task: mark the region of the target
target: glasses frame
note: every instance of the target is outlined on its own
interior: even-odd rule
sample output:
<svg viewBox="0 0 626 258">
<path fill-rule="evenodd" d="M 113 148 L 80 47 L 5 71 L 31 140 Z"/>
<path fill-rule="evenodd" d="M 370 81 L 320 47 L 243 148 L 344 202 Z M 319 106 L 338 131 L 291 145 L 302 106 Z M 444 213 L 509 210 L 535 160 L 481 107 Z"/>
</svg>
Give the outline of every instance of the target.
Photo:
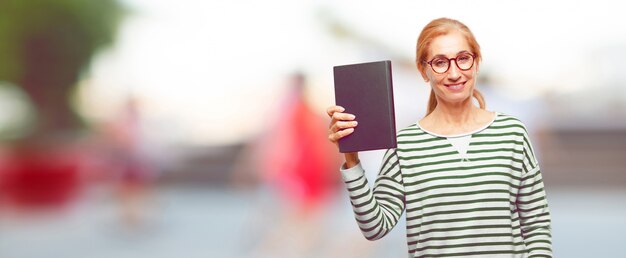
<svg viewBox="0 0 626 258">
<path fill-rule="evenodd" d="M 446 73 L 450 69 L 453 59 L 455 64 L 459 70 L 464 71 L 470 70 L 473 66 L 475 62 L 476 55 L 472 53 L 465 52 L 460 54 L 453 58 L 441 57 L 436 57 L 427 62 L 426 63 L 430 65 L 430 66 L 433 71 L 434 72 L 438 74 L 442 74 Z M 432 67 L 432 62 L 437 58 L 443 58 L 448 60 L 448 66 L 446 70 L 442 72 L 437 72 L 433 66 Z M 457 61 L 457 58 L 463 54 L 468 54 L 473 57 L 472 58 L 472 63 L 470 67 L 466 69 L 462 69 L 459 65 Z"/>
</svg>

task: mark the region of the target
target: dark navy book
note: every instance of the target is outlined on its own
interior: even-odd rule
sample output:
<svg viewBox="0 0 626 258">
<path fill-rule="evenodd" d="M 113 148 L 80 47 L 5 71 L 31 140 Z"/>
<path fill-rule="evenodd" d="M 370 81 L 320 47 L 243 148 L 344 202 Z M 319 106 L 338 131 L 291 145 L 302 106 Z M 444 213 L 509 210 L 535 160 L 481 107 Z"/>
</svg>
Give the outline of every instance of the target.
<svg viewBox="0 0 626 258">
<path fill-rule="evenodd" d="M 381 149 L 397 148 L 394 104 L 392 80 L 391 61 L 383 61 L 335 66 L 334 71 L 335 100 L 337 105 L 344 107 L 346 113 L 355 114 L 358 125 L 353 133 L 339 140 L 339 147 L 341 153 Z"/>
</svg>

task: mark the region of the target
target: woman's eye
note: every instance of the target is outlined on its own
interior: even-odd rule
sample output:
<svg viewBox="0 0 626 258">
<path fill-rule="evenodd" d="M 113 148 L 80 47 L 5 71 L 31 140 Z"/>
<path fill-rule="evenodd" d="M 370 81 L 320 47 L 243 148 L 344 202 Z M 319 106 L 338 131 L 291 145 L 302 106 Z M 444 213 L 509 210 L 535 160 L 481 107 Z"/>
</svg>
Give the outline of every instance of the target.
<svg viewBox="0 0 626 258">
<path fill-rule="evenodd" d="M 437 66 L 438 67 L 443 67 L 447 66 L 447 60 L 439 59 L 434 61 L 433 60 L 433 65 Z"/>
</svg>

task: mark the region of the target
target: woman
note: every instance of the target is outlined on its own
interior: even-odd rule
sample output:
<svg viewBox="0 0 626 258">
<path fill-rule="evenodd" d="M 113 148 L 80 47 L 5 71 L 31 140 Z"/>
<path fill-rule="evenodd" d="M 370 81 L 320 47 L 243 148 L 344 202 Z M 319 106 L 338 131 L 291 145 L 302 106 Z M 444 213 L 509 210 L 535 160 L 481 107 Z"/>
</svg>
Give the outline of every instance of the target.
<svg viewBox="0 0 626 258">
<path fill-rule="evenodd" d="M 426 116 L 414 124 L 398 132 L 396 149 L 388 149 L 372 192 L 369 186 L 356 153 L 346 153 L 341 172 L 350 196 L 357 223 L 365 237 L 370 240 L 380 239 L 395 226 L 402 213 L 406 210 L 408 251 L 410 257 L 552 257 L 550 215 L 543 187 L 541 174 L 524 125 L 512 116 L 485 110 L 485 100 L 475 87 L 481 56 L 479 45 L 468 27 L 456 20 L 441 18 L 431 21 L 422 31 L 417 41 L 416 64 L 423 78 L 432 88 Z M 334 143 L 358 129 L 357 118 L 342 107 L 334 106 L 326 110 L 332 119 L 328 138 Z M 473 104 L 472 97 L 476 99 L 479 105 Z"/>
</svg>

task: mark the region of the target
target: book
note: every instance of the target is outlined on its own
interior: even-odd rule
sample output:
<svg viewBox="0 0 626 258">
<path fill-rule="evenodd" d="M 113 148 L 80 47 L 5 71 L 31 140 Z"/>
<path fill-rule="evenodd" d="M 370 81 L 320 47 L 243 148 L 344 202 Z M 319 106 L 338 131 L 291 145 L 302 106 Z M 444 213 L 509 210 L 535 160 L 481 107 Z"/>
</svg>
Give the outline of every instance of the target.
<svg viewBox="0 0 626 258">
<path fill-rule="evenodd" d="M 397 148 L 395 116 L 392 79 L 391 60 L 335 66 L 333 67 L 334 76 L 335 98 L 336 105 L 344 107 L 346 113 L 355 114 L 358 124 L 353 133 L 339 140 L 339 148 L 342 153 L 381 149 Z"/>
</svg>

